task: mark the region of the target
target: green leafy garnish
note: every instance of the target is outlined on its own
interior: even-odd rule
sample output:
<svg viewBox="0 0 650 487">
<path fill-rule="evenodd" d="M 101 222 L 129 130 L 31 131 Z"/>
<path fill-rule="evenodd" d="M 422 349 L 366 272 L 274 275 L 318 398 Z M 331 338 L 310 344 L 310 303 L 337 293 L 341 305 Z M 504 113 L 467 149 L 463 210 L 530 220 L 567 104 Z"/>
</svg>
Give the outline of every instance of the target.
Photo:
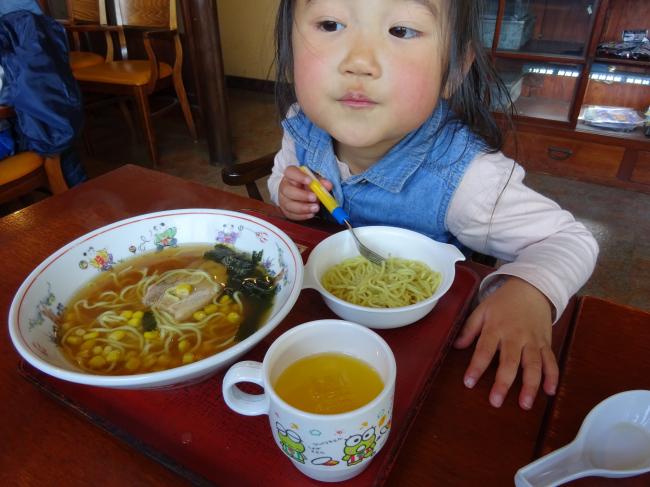
<svg viewBox="0 0 650 487">
<path fill-rule="evenodd" d="M 230 294 L 236 291 L 240 291 L 247 295 L 256 296 L 272 296 L 275 292 L 275 282 L 261 264 L 263 251 L 254 251 L 250 254 L 238 251 L 230 246 L 222 244 L 217 244 L 214 249 L 208 251 L 204 254 L 204 258 L 209 259 L 222 264 L 226 267 L 228 274 L 228 279 L 226 292 Z"/>
<path fill-rule="evenodd" d="M 147 332 L 148 331 L 153 331 L 157 329 L 157 322 L 154 315 L 151 311 L 145 311 L 142 318 L 142 323 L 143 331 Z"/>
</svg>

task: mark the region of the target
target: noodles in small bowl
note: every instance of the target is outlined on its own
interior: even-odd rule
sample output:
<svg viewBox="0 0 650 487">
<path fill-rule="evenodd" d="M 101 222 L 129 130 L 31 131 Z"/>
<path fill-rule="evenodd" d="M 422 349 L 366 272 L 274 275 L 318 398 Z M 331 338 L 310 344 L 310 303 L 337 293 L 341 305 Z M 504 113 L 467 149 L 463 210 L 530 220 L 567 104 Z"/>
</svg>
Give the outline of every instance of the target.
<svg viewBox="0 0 650 487">
<path fill-rule="evenodd" d="M 327 306 L 341 318 L 362 324 L 371 328 L 394 328 L 410 324 L 427 315 L 452 285 L 455 274 L 455 263 L 465 257 L 455 246 L 435 241 L 417 232 L 395 227 L 379 226 L 369 226 L 354 229 L 361 241 L 388 259 L 383 265 L 378 266 L 361 257 L 349 232 L 342 231 L 324 240 L 311 251 L 305 270 L 304 287 L 319 290 Z"/>
<path fill-rule="evenodd" d="M 431 297 L 440 284 L 441 276 L 439 272 L 433 271 L 425 264 L 418 261 L 394 257 L 390 257 L 381 265 L 375 265 L 360 255 L 345 260 L 329 269 L 322 275 L 321 282 L 324 288 L 336 297 L 356 305 L 374 308 L 393 308 L 412 305 Z"/>
</svg>

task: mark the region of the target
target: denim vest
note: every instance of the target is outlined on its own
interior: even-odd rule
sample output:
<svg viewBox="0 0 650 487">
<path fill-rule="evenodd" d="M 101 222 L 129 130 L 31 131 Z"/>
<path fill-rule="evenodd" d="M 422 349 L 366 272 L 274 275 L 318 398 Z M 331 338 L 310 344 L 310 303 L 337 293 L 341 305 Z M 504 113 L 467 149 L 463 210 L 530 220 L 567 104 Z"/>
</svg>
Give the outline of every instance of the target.
<svg viewBox="0 0 650 487">
<path fill-rule="evenodd" d="M 296 115 L 284 120 L 283 127 L 294 140 L 298 162 L 308 167 L 333 183 L 333 195 L 350 217 L 352 226 L 386 225 L 412 229 L 438 241 L 457 243 L 446 227 L 445 219 L 449 203 L 469 164 L 485 146 L 482 140 L 463 125 L 453 119 L 446 103 L 441 102 L 427 121 L 417 129 L 408 134 L 381 159 L 364 172 L 342 181 L 331 136 L 311 122 L 301 110 L 297 110 Z"/>
</svg>

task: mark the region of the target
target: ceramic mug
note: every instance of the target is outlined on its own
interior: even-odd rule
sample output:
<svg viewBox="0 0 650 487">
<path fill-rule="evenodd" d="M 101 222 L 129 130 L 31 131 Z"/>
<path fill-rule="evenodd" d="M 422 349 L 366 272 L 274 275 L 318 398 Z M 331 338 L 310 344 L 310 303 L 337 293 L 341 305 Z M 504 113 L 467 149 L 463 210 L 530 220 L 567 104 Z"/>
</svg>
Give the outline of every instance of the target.
<svg viewBox="0 0 650 487">
<path fill-rule="evenodd" d="M 349 479 L 362 472 L 385 444 L 391 425 L 396 374 L 396 363 L 390 347 L 380 336 L 366 327 L 342 320 L 329 319 L 315 321 L 296 326 L 277 338 L 267 351 L 262 363 L 251 361 L 240 362 L 232 366 L 225 375 L 222 386 L 224 399 L 229 407 L 240 414 L 255 415 L 267 414 L 275 442 L 280 449 L 302 473 L 316 480 L 333 482 Z M 317 354 L 334 352 L 349 355 L 362 360 L 377 371 L 383 383 L 383 389 L 374 399 L 358 409 L 338 414 L 318 414 L 302 411 L 290 405 L 277 395 L 273 386 L 279 375 L 290 365 L 302 358 Z M 264 389 L 262 394 L 247 394 L 236 386 L 241 382 L 255 383 Z"/>
</svg>

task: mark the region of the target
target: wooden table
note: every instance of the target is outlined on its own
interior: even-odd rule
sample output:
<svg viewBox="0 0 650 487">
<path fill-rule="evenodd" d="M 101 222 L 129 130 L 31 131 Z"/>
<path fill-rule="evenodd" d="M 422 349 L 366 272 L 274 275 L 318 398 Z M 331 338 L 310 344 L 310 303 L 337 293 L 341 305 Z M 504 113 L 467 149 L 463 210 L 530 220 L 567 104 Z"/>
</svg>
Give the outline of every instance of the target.
<svg viewBox="0 0 650 487">
<path fill-rule="evenodd" d="M 487 398 L 495 370 L 494 366 L 472 391 L 463 387 L 462 378 L 472 351 L 450 351 L 440 370 L 399 455 L 387 484 L 392 486 L 417 485 L 512 485 L 515 471 L 543 453 L 559 447 L 572 439 L 589 409 L 609 395 L 627 389 L 650 389 L 650 314 L 588 297 L 572 301 L 554 331 L 554 348 L 561 361 L 562 378 L 556 401 L 539 396 L 531 412 L 518 409 L 517 394 L 510 394 L 500 410 L 490 407 Z M 9 340 L 6 326 L 0 328 L 0 485 L 92 485 L 113 486 L 136 485 L 187 485 L 188 482 L 42 393 L 17 373 L 19 358 Z M 147 212 L 186 207 L 209 207 L 233 209 L 255 209 L 276 215 L 278 210 L 259 202 L 135 166 L 125 166 L 0 220 L 0 314 L 6 318 L 13 294 L 30 271 L 47 256 L 71 240 L 95 228 L 117 220 Z M 616 482 L 621 485 L 649 485 L 649 475 Z M 606 479 L 584 479 L 575 485 L 602 485 Z"/>
</svg>

